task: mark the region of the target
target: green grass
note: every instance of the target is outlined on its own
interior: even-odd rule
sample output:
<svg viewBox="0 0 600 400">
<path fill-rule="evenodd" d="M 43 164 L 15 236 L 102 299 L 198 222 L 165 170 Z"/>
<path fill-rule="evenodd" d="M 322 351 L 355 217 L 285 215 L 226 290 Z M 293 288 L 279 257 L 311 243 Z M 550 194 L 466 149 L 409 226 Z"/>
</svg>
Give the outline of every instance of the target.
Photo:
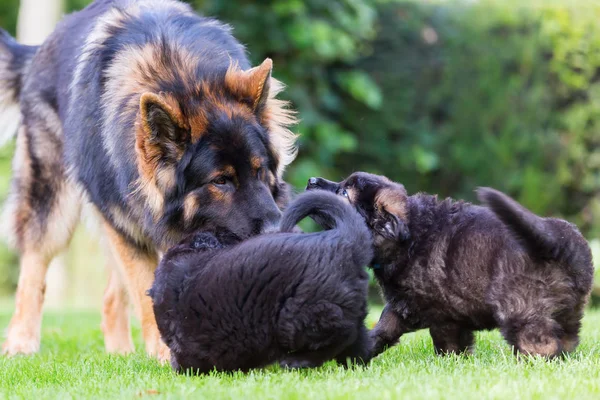
<svg viewBox="0 0 600 400">
<path fill-rule="evenodd" d="M 330 363 L 318 369 L 302 371 L 286 371 L 273 367 L 244 374 L 213 374 L 202 377 L 176 376 L 169 368 L 149 359 L 140 351 L 130 356 L 113 356 L 104 353 L 99 314 L 95 312 L 69 311 L 61 313 L 49 312 L 44 318 L 42 349 L 38 356 L 9 359 L 0 357 L 0 397 L 36 399 L 47 398 L 125 398 L 288 399 L 416 399 L 420 398 L 437 399 L 596 399 L 600 398 L 600 311 L 589 311 L 585 318 L 581 345 L 577 351 L 565 360 L 548 362 L 538 359 L 520 361 L 513 357 L 509 348 L 497 332 L 480 333 L 477 337 L 476 355 L 469 357 L 438 357 L 434 355 L 430 338 L 425 331 L 403 337 L 402 343 L 374 360 L 367 368 L 346 369 Z M 6 327 L 11 312 L 5 307 L 0 312 L 0 327 Z M 369 318 L 372 324 L 378 316 L 375 311 Z M 139 330 L 135 327 L 134 335 L 139 338 Z"/>
</svg>

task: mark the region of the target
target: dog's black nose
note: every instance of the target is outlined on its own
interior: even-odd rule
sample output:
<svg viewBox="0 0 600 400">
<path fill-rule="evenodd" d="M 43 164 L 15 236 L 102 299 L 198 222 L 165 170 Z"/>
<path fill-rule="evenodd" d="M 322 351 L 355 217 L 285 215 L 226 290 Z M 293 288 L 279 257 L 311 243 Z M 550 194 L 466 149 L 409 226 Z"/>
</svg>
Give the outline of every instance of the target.
<svg viewBox="0 0 600 400">
<path fill-rule="evenodd" d="M 319 178 L 314 177 L 310 177 L 312 178 L 309 178 L 306 188 L 306 190 L 311 190 L 320 188 L 319 187 Z"/>
<path fill-rule="evenodd" d="M 338 183 L 330 181 L 320 177 L 311 177 L 308 181 L 307 185 L 306 190 L 324 190 L 336 193 L 340 186 Z"/>
</svg>

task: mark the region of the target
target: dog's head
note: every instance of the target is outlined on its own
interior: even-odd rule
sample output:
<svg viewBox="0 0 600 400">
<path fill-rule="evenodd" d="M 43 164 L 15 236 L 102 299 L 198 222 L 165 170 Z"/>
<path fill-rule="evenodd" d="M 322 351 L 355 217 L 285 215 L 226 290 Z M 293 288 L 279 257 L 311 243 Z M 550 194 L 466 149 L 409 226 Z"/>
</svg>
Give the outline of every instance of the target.
<svg viewBox="0 0 600 400">
<path fill-rule="evenodd" d="M 166 244 L 176 242 L 188 233 L 201 229 L 224 229 L 241 238 L 276 230 L 281 216 L 280 208 L 287 202 L 287 184 L 280 179 L 284 168 L 294 157 L 294 136 L 286 127 L 293 119 L 280 100 L 275 99 L 274 95 L 281 90 L 279 83 L 271 77 L 272 61 L 267 60 L 258 67 L 243 71 L 233 65 L 220 74 L 211 75 L 199 83 L 182 82 L 178 90 L 145 93 L 141 95 L 136 137 L 136 147 L 141 190 L 145 195 L 155 219 L 169 238 L 165 239 Z"/>
<path fill-rule="evenodd" d="M 395 242 L 408 240 L 410 236 L 408 226 L 407 193 L 403 185 L 391 181 L 385 177 L 362 172 L 357 172 L 340 182 L 334 182 L 321 178 L 310 178 L 306 190 L 327 190 L 347 199 L 363 217 L 374 235 L 376 246 L 387 242 Z"/>
</svg>

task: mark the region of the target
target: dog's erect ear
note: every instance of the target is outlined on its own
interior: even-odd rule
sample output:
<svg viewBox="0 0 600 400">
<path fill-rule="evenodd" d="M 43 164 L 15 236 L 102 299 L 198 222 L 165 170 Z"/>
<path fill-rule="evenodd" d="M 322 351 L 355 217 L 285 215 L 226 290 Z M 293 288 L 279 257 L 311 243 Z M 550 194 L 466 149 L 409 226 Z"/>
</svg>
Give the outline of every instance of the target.
<svg viewBox="0 0 600 400">
<path fill-rule="evenodd" d="M 377 194 L 375 200 L 375 215 L 373 228 L 378 234 L 387 239 L 404 241 L 410 238 L 410 233 L 407 224 L 407 193 L 403 186 L 398 183 L 393 186 L 380 189 Z"/>
<path fill-rule="evenodd" d="M 142 133 L 142 137 L 137 137 L 138 147 L 146 158 L 159 158 L 174 161 L 178 160 L 181 156 L 189 139 L 189 129 L 186 127 L 179 107 L 173 99 L 153 93 L 144 93 L 140 99 L 140 120 Z"/>
<path fill-rule="evenodd" d="M 288 128 L 297 123 L 295 112 L 288 108 L 289 104 L 287 101 L 275 98 L 283 90 L 284 85 L 276 79 L 271 77 L 273 65 L 272 60 L 267 58 L 259 66 L 243 71 L 235 61 L 232 60 L 224 78 L 224 87 L 227 93 L 243 105 L 247 106 L 253 113 L 261 125 L 269 131 L 269 138 L 277 160 L 277 176 L 281 179 L 285 167 L 295 159 L 297 152 L 296 135 Z"/>
<path fill-rule="evenodd" d="M 248 104 L 257 115 L 261 113 L 264 109 L 269 96 L 270 84 L 272 69 L 272 60 L 267 58 L 258 66 L 245 71 L 240 70 L 234 63 L 230 66 L 225 76 L 225 85 L 239 100 Z"/>
</svg>

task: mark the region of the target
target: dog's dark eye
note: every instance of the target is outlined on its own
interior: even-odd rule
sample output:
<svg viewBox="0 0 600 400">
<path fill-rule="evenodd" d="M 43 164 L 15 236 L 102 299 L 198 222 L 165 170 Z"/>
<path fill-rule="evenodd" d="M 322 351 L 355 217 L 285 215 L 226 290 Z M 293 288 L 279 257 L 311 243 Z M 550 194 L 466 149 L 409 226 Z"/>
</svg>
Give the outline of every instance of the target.
<svg viewBox="0 0 600 400">
<path fill-rule="evenodd" d="M 349 198 L 348 192 L 344 189 L 343 188 L 341 192 L 342 196 L 343 196 L 347 198 Z"/>
<path fill-rule="evenodd" d="M 226 185 L 229 179 L 227 177 L 223 176 L 219 176 L 211 181 L 212 184 L 219 185 Z"/>
</svg>

